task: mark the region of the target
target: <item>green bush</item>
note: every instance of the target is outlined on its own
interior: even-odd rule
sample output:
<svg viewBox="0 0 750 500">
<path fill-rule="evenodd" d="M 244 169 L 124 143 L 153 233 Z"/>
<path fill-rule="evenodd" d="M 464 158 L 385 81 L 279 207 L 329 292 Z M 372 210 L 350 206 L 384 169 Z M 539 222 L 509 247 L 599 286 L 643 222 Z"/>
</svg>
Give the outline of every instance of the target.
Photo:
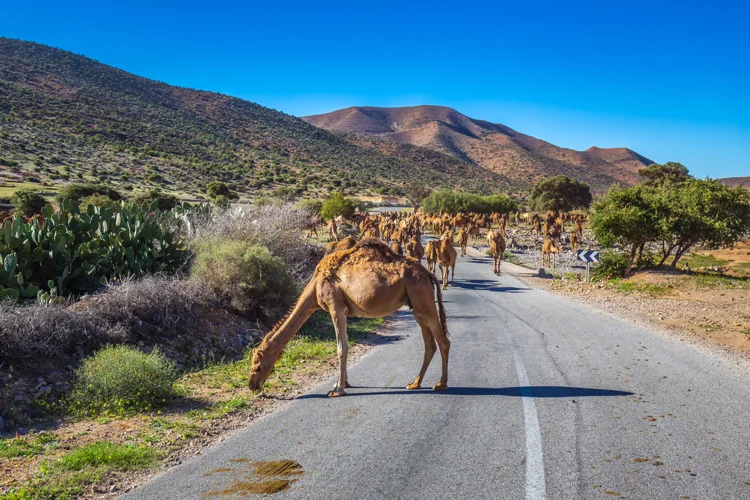
<svg viewBox="0 0 750 500">
<path fill-rule="evenodd" d="M 301 200 L 296 204 L 297 208 L 309 210 L 312 214 L 320 214 L 323 207 L 323 201 L 316 199 L 304 199 L 306 200 Z"/>
<path fill-rule="evenodd" d="M 630 259 L 626 253 L 618 252 L 605 252 L 600 254 L 600 261 L 591 271 L 592 277 L 595 281 L 612 279 L 617 278 L 622 278 L 627 270 Z"/>
<path fill-rule="evenodd" d="M 475 212 L 478 213 L 489 214 L 494 212 L 501 213 L 513 212 L 517 210 L 518 206 L 516 202 L 506 196 L 496 194 L 484 196 L 462 192 L 445 190 L 431 192 L 422 202 L 421 210 L 427 214 L 438 215 L 444 212 L 451 214 Z"/>
<path fill-rule="evenodd" d="M 211 181 L 206 187 L 206 193 L 209 199 L 214 203 L 218 205 L 227 205 L 230 201 L 238 199 L 238 195 L 232 191 L 226 183 L 219 181 Z"/>
<path fill-rule="evenodd" d="M 155 188 L 146 192 L 138 194 L 134 199 L 134 200 L 137 205 L 141 205 L 145 204 L 150 205 L 157 201 L 158 204 L 158 209 L 162 211 L 167 211 L 171 210 L 179 205 L 179 202 L 176 196 L 171 194 L 166 193 L 157 188 Z"/>
<path fill-rule="evenodd" d="M 297 289 L 281 258 L 275 256 L 264 246 L 241 241 L 224 240 L 211 238 L 195 243 L 196 258 L 192 268 L 192 275 L 211 287 L 226 300 L 234 309 L 267 322 L 273 322 L 290 307 L 296 296 Z"/>
<path fill-rule="evenodd" d="M 117 201 L 122 200 L 122 195 L 116 190 L 108 186 L 101 184 L 72 183 L 65 186 L 60 189 L 56 197 L 56 202 L 61 203 L 65 200 L 72 200 L 79 202 L 83 199 L 95 195 L 104 196 L 112 200 Z"/>
<path fill-rule="evenodd" d="M 350 217 L 354 214 L 356 207 L 354 200 L 344 197 L 340 192 L 331 194 L 333 195 L 324 202 L 321 208 L 321 215 L 326 221 L 342 216 L 346 218 Z"/>
<path fill-rule="evenodd" d="M 15 213 L 26 216 L 31 216 L 40 213 L 42 209 L 46 204 L 46 200 L 42 197 L 36 189 L 19 189 L 11 196 L 11 203 L 15 206 Z"/>
<path fill-rule="evenodd" d="M 171 361 L 166 358 L 156 348 L 149 354 L 143 353 L 133 346 L 121 345 L 106 347 L 85 360 L 77 372 L 76 380 L 68 401 L 68 408 L 72 414 L 82 416 L 95 416 L 99 415 L 118 416 L 151 410 L 165 405 L 168 400 L 176 395 L 173 385 L 177 377 L 177 371 Z"/>
<path fill-rule="evenodd" d="M 81 199 L 79 203 L 80 207 L 85 211 L 90 204 L 96 207 L 103 207 L 115 209 L 120 206 L 120 202 L 112 199 L 105 195 L 98 194 L 94 194 Z"/>
</svg>

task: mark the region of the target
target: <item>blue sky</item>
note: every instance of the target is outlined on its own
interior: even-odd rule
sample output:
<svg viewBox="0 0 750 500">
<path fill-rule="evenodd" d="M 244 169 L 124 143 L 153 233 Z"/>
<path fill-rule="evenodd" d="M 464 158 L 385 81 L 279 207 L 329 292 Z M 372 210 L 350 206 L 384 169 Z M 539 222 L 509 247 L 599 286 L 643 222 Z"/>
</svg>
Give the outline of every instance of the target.
<svg viewBox="0 0 750 500">
<path fill-rule="evenodd" d="M 658 162 L 681 161 L 698 177 L 750 176 L 750 5 L 746 2 L 642 2 L 638 1 L 554 2 L 421 2 L 413 1 L 343 2 L 165 1 L 155 2 L 55 1 L 15 2 L 0 0 L 0 35 L 39 42 L 79 53 L 134 73 L 176 85 L 227 93 L 299 116 L 356 105 L 395 106 L 430 104 L 450 106 L 472 117 L 497 122 L 561 146 L 577 149 L 626 146 Z"/>
</svg>

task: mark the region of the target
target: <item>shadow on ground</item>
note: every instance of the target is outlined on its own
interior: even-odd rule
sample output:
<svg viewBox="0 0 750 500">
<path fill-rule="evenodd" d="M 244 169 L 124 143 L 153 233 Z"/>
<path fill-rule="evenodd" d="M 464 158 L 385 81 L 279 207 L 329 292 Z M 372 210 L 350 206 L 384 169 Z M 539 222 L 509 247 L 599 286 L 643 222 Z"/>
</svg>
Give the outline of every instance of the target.
<svg viewBox="0 0 750 500">
<path fill-rule="evenodd" d="M 594 397 L 631 396 L 633 392 L 614 390 L 577 387 L 555 386 L 532 386 L 493 388 L 475 387 L 452 387 L 445 391 L 433 391 L 427 387 L 421 390 L 411 391 L 404 389 L 396 390 L 386 387 L 361 387 L 353 386 L 347 393 L 349 397 L 354 396 L 427 394 L 441 395 L 478 396 L 495 396 L 518 397 L 547 398 Z M 327 394 L 306 394 L 297 399 L 304 399 L 328 398 Z M 362 392 L 358 392 L 359 389 L 383 389 Z"/>
</svg>

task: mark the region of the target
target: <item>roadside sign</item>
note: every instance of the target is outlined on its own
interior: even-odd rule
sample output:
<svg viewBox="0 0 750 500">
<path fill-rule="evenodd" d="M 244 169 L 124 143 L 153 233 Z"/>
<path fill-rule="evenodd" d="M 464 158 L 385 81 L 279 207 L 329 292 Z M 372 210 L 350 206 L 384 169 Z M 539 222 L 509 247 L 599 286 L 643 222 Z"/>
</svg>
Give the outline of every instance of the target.
<svg viewBox="0 0 750 500">
<path fill-rule="evenodd" d="M 586 262 L 586 283 L 590 282 L 590 267 L 591 263 L 599 263 L 599 250 L 577 250 L 577 259 L 580 261 Z"/>
<path fill-rule="evenodd" d="M 599 263 L 599 250 L 577 250 L 577 259 L 581 261 L 591 263 L 591 262 L 595 263 Z"/>
</svg>

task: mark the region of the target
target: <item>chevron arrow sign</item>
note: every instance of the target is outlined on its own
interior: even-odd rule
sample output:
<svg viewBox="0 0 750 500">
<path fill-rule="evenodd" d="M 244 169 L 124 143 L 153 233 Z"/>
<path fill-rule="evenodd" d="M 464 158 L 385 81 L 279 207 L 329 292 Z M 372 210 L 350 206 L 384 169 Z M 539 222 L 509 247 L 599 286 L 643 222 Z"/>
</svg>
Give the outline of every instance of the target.
<svg viewBox="0 0 750 500">
<path fill-rule="evenodd" d="M 596 263 L 599 262 L 599 250 L 577 250 L 577 258 L 579 261 Z"/>
</svg>

